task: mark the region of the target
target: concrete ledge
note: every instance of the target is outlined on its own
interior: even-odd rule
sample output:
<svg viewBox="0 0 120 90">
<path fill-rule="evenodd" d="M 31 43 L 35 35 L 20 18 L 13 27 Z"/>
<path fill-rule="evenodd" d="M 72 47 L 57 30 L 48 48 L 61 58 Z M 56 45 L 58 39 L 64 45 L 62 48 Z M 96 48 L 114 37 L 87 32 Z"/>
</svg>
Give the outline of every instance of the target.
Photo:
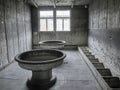
<svg viewBox="0 0 120 90">
<path fill-rule="evenodd" d="M 82 57 L 85 61 L 88 66 L 93 74 L 93 75 L 96 79 L 100 86 L 101 86 L 102 90 L 113 90 L 113 89 L 109 87 L 105 80 L 104 80 L 100 74 L 91 62 L 83 52 L 81 48 L 79 46 L 78 49 L 79 51 L 82 56 Z"/>
<path fill-rule="evenodd" d="M 65 50 L 77 50 L 78 45 L 63 45 L 65 46 L 62 48 L 60 49 Z M 39 44 L 34 44 L 32 48 L 35 49 L 41 49 L 41 48 Z"/>
<path fill-rule="evenodd" d="M 104 79 L 108 84 L 111 88 L 115 88 L 115 90 L 118 88 L 118 90 L 120 90 L 120 79 L 117 77 L 103 77 Z"/>
<path fill-rule="evenodd" d="M 98 61 L 97 63 L 94 59 L 89 59 L 89 57 L 93 57 L 92 58 L 94 57 L 94 55 L 90 55 L 88 51 L 88 48 L 82 47 L 82 50 L 79 46 L 78 49 L 86 63 L 89 67 L 96 79 L 102 88 L 104 90 L 120 90 L 120 79 L 117 77 L 113 77 L 111 73 L 110 69 L 106 68 L 105 69 L 103 63 L 100 63 L 98 59 L 94 58 Z M 86 50 L 88 55 L 85 55 L 86 53 L 85 54 Z M 90 61 L 93 60 L 95 61 Z"/>
</svg>

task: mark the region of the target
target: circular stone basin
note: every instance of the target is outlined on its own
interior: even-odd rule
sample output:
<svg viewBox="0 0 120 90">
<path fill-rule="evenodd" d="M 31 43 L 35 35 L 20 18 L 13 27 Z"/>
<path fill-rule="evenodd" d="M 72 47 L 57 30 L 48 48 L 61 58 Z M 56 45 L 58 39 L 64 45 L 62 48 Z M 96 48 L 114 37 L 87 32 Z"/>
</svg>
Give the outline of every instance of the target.
<svg viewBox="0 0 120 90">
<path fill-rule="evenodd" d="M 28 51 L 18 54 L 15 58 L 15 59 L 18 63 L 20 67 L 25 69 L 30 70 L 32 71 L 32 75 L 31 79 L 28 79 L 27 84 L 28 88 L 34 88 L 47 89 L 54 85 L 56 81 L 56 76 L 55 78 L 52 74 L 52 68 L 56 67 L 62 64 L 63 60 L 66 56 L 64 53 L 58 50 L 47 49 L 43 49 L 41 50 L 34 50 Z"/>
<path fill-rule="evenodd" d="M 45 40 L 47 41 L 43 41 L 39 42 L 40 46 L 40 47 L 45 48 L 63 48 L 66 42 L 62 40 Z"/>
</svg>

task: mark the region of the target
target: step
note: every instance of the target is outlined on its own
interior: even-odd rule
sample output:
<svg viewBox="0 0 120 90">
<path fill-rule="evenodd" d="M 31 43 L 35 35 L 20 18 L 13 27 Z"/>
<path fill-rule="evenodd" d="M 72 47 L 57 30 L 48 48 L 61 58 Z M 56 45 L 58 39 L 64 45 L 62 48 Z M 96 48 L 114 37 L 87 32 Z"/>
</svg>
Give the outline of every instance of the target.
<svg viewBox="0 0 120 90">
<path fill-rule="evenodd" d="M 89 52 L 89 50 L 81 50 L 84 52 Z"/>
<path fill-rule="evenodd" d="M 94 55 L 85 55 L 89 58 L 87 59 L 96 59 Z"/>
<path fill-rule="evenodd" d="M 104 63 L 92 63 L 95 67 L 97 69 L 101 69 L 105 68 L 103 64 Z"/>
<path fill-rule="evenodd" d="M 110 69 L 97 69 L 98 71 L 101 75 L 102 76 L 112 76 Z"/>
<path fill-rule="evenodd" d="M 120 88 L 120 79 L 117 77 L 103 77 L 103 78 L 111 88 Z"/>
<path fill-rule="evenodd" d="M 97 59 L 88 59 L 92 62 L 90 63 L 99 63 L 99 60 Z"/>
<path fill-rule="evenodd" d="M 89 50 L 87 49 L 80 49 L 85 52 L 85 51 L 89 52 Z"/>
</svg>

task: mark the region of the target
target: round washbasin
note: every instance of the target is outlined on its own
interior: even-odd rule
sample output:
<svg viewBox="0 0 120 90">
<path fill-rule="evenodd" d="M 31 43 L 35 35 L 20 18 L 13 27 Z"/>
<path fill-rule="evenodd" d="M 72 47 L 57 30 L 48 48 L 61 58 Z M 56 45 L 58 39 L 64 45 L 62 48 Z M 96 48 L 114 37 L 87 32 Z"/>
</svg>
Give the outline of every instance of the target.
<svg viewBox="0 0 120 90">
<path fill-rule="evenodd" d="M 59 65 L 62 63 L 64 58 L 65 58 L 65 54 L 62 52 L 58 50 L 54 50 L 44 49 L 42 50 L 33 50 L 25 52 L 24 52 L 20 54 L 15 57 L 15 60 L 19 62 L 20 67 L 24 68 L 25 69 L 36 71 L 39 70 L 37 71 L 41 70 L 45 70 L 50 69 Z"/>
<path fill-rule="evenodd" d="M 52 75 L 52 68 L 56 67 L 62 64 L 63 60 L 66 56 L 62 51 L 58 50 L 47 49 L 43 49 L 41 50 L 34 50 L 28 51 L 18 54 L 15 58 L 16 61 L 18 62 L 19 66 L 25 69 L 33 71 L 32 72 L 32 76 L 31 78 L 27 80 L 27 84 L 28 88 L 37 88 L 35 87 L 42 89 L 47 88 L 47 89 L 54 85 L 56 81 L 56 77 Z"/>
<path fill-rule="evenodd" d="M 39 43 L 41 48 L 51 48 L 49 49 L 54 48 L 63 48 L 66 42 L 62 40 L 47 40 L 43 41 L 40 41 Z"/>
</svg>

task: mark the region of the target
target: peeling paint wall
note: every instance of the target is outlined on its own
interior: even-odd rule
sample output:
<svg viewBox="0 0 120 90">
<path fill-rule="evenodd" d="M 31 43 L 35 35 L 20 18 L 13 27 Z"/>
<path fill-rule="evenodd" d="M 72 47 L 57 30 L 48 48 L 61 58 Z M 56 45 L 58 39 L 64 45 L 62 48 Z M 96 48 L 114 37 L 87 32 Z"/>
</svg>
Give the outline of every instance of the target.
<svg viewBox="0 0 120 90">
<path fill-rule="evenodd" d="M 39 15 L 37 14 L 40 8 L 37 10 L 36 8 L 32 7 L 32 22 L 33 38 L 33 48 L 37 48 L 35 47 L 37 46 L 39 41 L 46 40 L 65 40 L 67 43 L 67 45 L 87 45 L 88 39 L 88 8 L 86 8 L 83 6 L 73 6 L 75 7 L 71 9 L 70 7 L 71 13 L 71 31 L 69 32 L 54 32 L 56 31 L 52 32 L 39 32 L 39 27 L 38 23 L 39 21 L 39 17 L 35 17 Z M 47 9 L 52 8 L 50 7 L 44 7 Z M 63 6 L 62 8 L 64 8 Z"/>
<path fill-rule="evenodd" d="M 107 67 L 111 68 L 112 72 L 117 75 L 118 73 L 120 76 L 120 0 L 93 0 L 89 7 L 89 41 L 89 46 L 94 53 L 100 58 L 100 60 L 104 62 Z"/>
<path fill-rule="evenodd" d="M 19 53 L 27 50 L 31 49 L 31 29 L 30 10 L 29 6 L 24 3 L 23 0 L 21 0 L 21 2 L 17 0 L 0 0 L 0 68 L 2 68 L 14 60 L 14 56 Z"/>
</svg>

